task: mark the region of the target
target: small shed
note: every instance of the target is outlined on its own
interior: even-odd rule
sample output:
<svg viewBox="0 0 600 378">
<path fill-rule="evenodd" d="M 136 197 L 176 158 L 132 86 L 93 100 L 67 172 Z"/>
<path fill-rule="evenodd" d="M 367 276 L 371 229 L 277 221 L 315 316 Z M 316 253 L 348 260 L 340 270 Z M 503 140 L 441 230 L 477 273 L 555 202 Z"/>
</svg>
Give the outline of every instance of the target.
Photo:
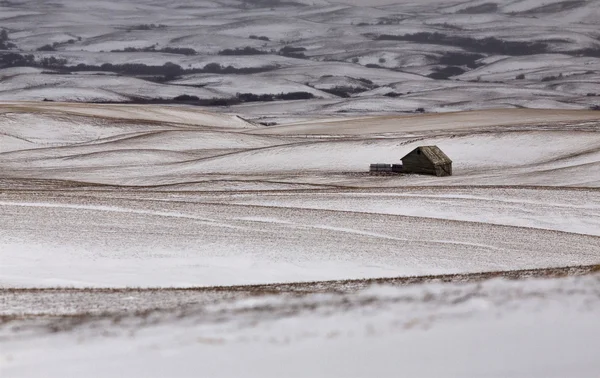
<svg viewBox="0 0 600 378">
<path fill-rule="evenodd" d="M 416 148 L 402 158 L 402 171 L 405 173 L 413 173 L 426 174 L 438 176 L 452 176 L 452 162 L 449 157 L 436 146 L 421 146 Z"/>
</svg>

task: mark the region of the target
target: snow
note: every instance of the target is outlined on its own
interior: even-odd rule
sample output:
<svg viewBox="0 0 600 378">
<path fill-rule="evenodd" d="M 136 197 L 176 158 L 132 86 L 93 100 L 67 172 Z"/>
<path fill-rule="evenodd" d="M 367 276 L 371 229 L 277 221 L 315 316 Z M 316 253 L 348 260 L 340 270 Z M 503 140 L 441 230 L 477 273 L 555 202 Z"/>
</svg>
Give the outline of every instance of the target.
<svg viewBox="0 0 600 378">
<path fill-rule="evenodd" d="M 379 115 L 368 117 L 358 115 L 347 117 L 317 119 L 267 128 L 254 131 L 258 134 L 285 135 L 327 134 L 334 135 L 393 135 L 402 136 L 439 130 L 472 131 L 479 129 L 487 129 L 511 125 L 522 125 L 519 130 L 532 130 L 523 128 L 527 125 L 538 125 L 544 129 L 549 125 L 575 119 L 583 120 L 597 121 L 599 116 L 597 112 L 574 111 L 562 110 L 552 111 L 496 109 L 486 110 L 487 111 L 457 112 L 445 114 L 436 114 L 393 116 L 383 116 Z"/>
<path fill-rule="evenodd" d="M 257 74 L 261 77 L 284 77 L 290 80 L 315 80 L 327 75 L 344 75 L 359 79 L 367 79 L 372 81 L 377 84 L 384 84 L 409 80 L 417 80 L 426 81 L 431 79 L 421 77 L 417 75 L 380 69 L 370 69 L 359 65 L 335 62 L 327 64 L 318 64 L 312 63 L 308 65 L 299 67 L 285 68 L 272 72 Z"/>
<path fill-rule="evenodd" d="M 597 104 L 600 60 L 581 50 L 597 48 L 600 3 L 591 1 L 498 0 L 498 11 L 464 15 L 460 11 L 486 1 L 312 0 L 263 6 L 259 2 L 97 1 L 90 4 L 68 0 L 2 2 L 1 22 L 20 53 L 67 59 L 68 64 L 177 64 L 188 70 L 212 63 L 239 68 L 270 67 L 268 72 L 246 75 L 192 74 L 161 82 L 107 72 L 67 72 L 17 66 L 0 70 L 0 324 L 0 373 L 1 377 L 252 376 L 593 377 L 598 373 L 600 225 L 600 112 L 587 110 Z M 463 50 L 456 46 L 373 40 L 376 34 L 400 35 L 434 31 L 448 35 L 549 43 L 549 54 L 509 56 L 486 53 L 478 68 L 461 66 L 466 72 L 444 81 L 427 77 L 445 67 L 442 58 Z M 453 176 L 441 178 L 417 175 L 369 175 L 368 163 L 395 163 L 413 148 L 435 143 L 453 159 Z M 311 92 L 316 99 L 242 104 L 226 107 L 90 104 L 193 95 L 203 99 L 231 97 L 240 92 L 258 93 Z M 197 56 L 152 52 L 108 52 L 117 49 L 149 46 L 194 48 Z M 476 279 L 519 269 L 533 269 L 516 281 Z M 253 47 L 270 54 L 222 57 L 220 50 Z M 324 92 L 340 85 L 363 89 L 346 99 Z M 277 55 L 284 46 L 307 48 L 302 59 Z M 37 52 L 37 47 L 55 42 L 57 51 Z M 151 30 L 131 30 L 150 23 L 165 25 Z M 527 280 L 522 277 L 543 273 L 554 278 Z M 466 274 L 437 280 L 426 275 Z M 370 286 L 364 278 L 395 285 Z M 425 283 L 401 287 L 408 278 Z M 548 267 L 595 266 L 553 270 Z"/>
<path fill-rule="evenodd" d="M 164 192 L 105 193 L 82 192 L 83 196 L 67 195 L 46 196 L 43 202 L 35 195 L 3 193 L 0 204 L 5 232 L 2 243 L 4 265 L 0 269 L 0 283 L 5 286 L 56 286 L 101 287 L 160 286 L 175 287 L 222 285 L 466 272 L 564 265 L 597 262 L 600 257 L 597 235 L 598 199 L 593 192 L 575 192 L 572 203 L 548 205 L 558 194 L 541 196 L 537 193 L 519 190 L 502 193 L 506 202 L 498 203 L 493 192 L 485 194 L 492 198 L 468 199 L 477 193 L 466 189 L 467 199 L 448 190 L 440 189 L 436 195 L 403 199 L 402 192 L 379 192 L 352 195 L 324 193 L 308 196 L 290 194 L 292 199 L 257 193 L 241 196 L 235 192 L 219 195 Z M 415 236 L 435 232 L 435 238 Z M 448 210 L 433 212 L 443 204 Z M 300 205 L 292 198 L 305 199 Z M 583 208 L 578 201 L 589 204 Z"/>
<path fill-rule="evenodd" d="M 541 204 L 527 202 L 528 194 L 518 190 L 505 194 L 506 202 L 500 203 L 485 198 L 473 200 L 440 189 L 439 194 L 403 200 L 402 192 L 370 192 L 353 196 L 318 192 L 312 196 L 290 195 L 300 201 L 258 194 L 241 196 L 237 194 L 221 195 L 138 193 L 130 200 L 118 197 L 128 196 L 123 190 L 117 195 L 88 192 L 79 201 L 77 196 L 47 198 L 45 203 L 34 196 L 3 194 L 1 204 L 6 233 L 3 239 L 4 264 L 0 270 L 1 283 L 6 286 L 67 286 L 90 287 L 165 286 L 202 286 L 445 273 L 550 266 L 598 262 L 600 248 L 597 238 L 584 234 L 597 235 L 598 200 L 592 192 L 574 193 L 576 200 L 589 204 L 586 208 L 576 204 L 550 205 L 553 195 L 535 199 Z M 433 230 L 436 238 L 414 237 Z"/>
<path fill-rule="evenodd" d="M 549 76 L 552 74 L 561 74 L 568 75 L 570 70 L 575 71 L 586 72 L 589 68 L 597 65 L 600 60 L 597 58 L 584 57 L 580 58 L 574 58 L 559 54 L 542 54 L 523 57 L 513 57 L 502 59 L 459 76 L 463 80 L 469 80 L 474 79 L 480 76 L 485 80 L 513 80 L 516 74 L 523 73 L 528 78 L 536 78 L 540 79 L 544 76 Z M 563 63 L 569 61 L 568 66 Z"/>
<path fill-rule="evenodd" d="M 264 195 L 261 199 L 251 195 L 238 195 L 228 202 L 237 204 L 289 208 L 314 209 L 400 215 L 418 217 L 455 220 L 545 229 L 600 236 L 600 199 L 594 194 L 583 194 L 578 191 L 569 191 L 566 197 L 564 191 L 548 191 L 497 189 L 431 189 L 427 190 L 406 188 L 402 192 L 362 191 L 358 193 L 319 193 L 318 195 L 297 193 L 293 195 L 279 194 Z"/>
<path fill-rule="evenodd" d="M 13 67 L 9 68 L 6 68 L 0 69 L 0 77 L 4 80 L 13 76 L 27 74 L 35 74 L 40 73 L 44 70 L 41 69 L 29 67 Z"/>
<path fill-rule="evenodd" d="M 343 294 L 312 294 L 300 296 L 263 296 L 208 303 L 146 314 L 144 318 L 133 315 L 119 314 L 83 320 L 72 328 L 65 322 L 66 330 L 48 333 L 43 322 L 33 320 L 16 322 L 28 334 L 19 337 L 6 325 L 0 328 L 4 342 L 1 355 L 4 374 L 16 377 L 40 376 L 79 376 L 102 377 L 120 375 L 152 377 L 202 375 L 214 377 L 266 377 L 397 376 L 399 372 L 408 376 L 431 377 L 485 376 L 490 377 L 594 377 L 600 367 L 596 352 L 599 347 L 598 298 L 595 293 L 600 279 L 597 274 L 589 277 L 515 281 L 494 280 L 468 284 L 430 284 L 406 287 L 374 286 L 358 292 Z M 132 293 L 132 299 L 140 294 Z"/>
<path fill-rule="evenodd" d="M 9 147 L 0 158 L 9 175 L 43 179 L 63 179 L 115 185 L 161 185 L 203 180 L 206 175 L 259 175 L 269 182 L 271 175 L 311 173 L 364 172 L 370 162 L 394 162 L 418 145 L 437 144 L 455 159 L 454 176 L 444 180 L 444 184 L 458 185 L 468 183 L 567 185 L 597 185 L 592 173 L 598 166 L 596 150 L 600 147 L 600 141 L 594 131 L 597 124 L 597 112 L 541 111 L 487 111 L 404 117 L 352 117 L 311 121 L 272 127 L 250 124 L 238 117 L 195 111 L 182 107 L 153 107 L 151 111 L 143 112 L 141 106 L 91 105 L 68 106 L 49 103 L 37 106 L 42 113 L 34 115 L 20 112 L 5 113 L 3 123 L 3 135 L 28 143 L 34 143 L 48 148 L 26 151 L 15 151 L 16 147 Z M 30 109 L 13 104 L 6 110 Z M 511 150 L 512 159 L 506 160 L 507 149 Z M 563 122 L 575 122 L 564 130 Z M 102 156 L 108 158 L 106 166 L 102 165 Z M 120 158 L 129 164 L 116 164 Z M 29 123 L 27 128 L 20 127 L 21 123 Z M 171 123 L 155 123 L 166 119 Z"/>
<path fill-rule="evenodd" d="M 598 112 L 563 111 L 497 110 L 430 115 L 326 118 L 273 127 L 252 124 L 234 115 L 210 113 L 192 107 L 12 102 L 3 105 L 0 121 L 4 152 L 0 154 L 4 178 L 33 185 L 41 180 L 85 184 L 89 190 L 50 191 L 41 196 L 25 191 L 0 191 L 3 265 L 0 269 L 0 284 L 7 286 L 202 286 L 468 272 L 592 263 L 598 262 L 598 200 L 595 190 L 570 189 L 566 186 L 599 187 Z M 396 162 L 416 145 L 438 144 L 454 161 L 454 176 L 442 178 L 411 175 L 376 178 L 365 174 L 370 162 Z M 531 185 L 556 187 L 548 191 L 523 187 Z M 497 190 L 489 185 L 508 185 L 515 190 Z M 414 237 L 433 233 L 436 238 Z"/>
<path fill-rule="evenodd" d="M 9 135 L 0 135 L 0 153 L 15 151 L 24 150 L 28 149 L 32 147 L 32 143 L 30 141 Z"/>
<path fill-rule="evenodd" d="M 178 80 L 170 83 L 178 85 L 196 85 L 222 94 L 222 97 L 233 97 L 240 93 L 267 94 L 275 94 L 295 92 L 307 92 L 312 94 L 316 97 L 327 98 L 333 98 L 334 96 L 312 87 L 294 82 L 281 78 L 277 78 L 266 81 L 261 77 L 254 76 L 226 75 L 218 75 L 211 74 L 207 75 L 195 75 Z M 179 91 L 187 93 L 187 87 L 182 87 Z"/>
<path fill-rule="evenodd" d="M 7 102 L 0 106 L 0 111 L 5 117 L 12 116 L 34 119 L 40 117 L 39 113 L 48 113 L 41 118 L 56 118 L 56 114 L 64 114 L 69 119 L 75 119 L 79 116 L 84 117 L 96 117 L 88 122 L 89 130 L 104 130 L 97 127 L 97 123 L 101 123 L 105 120 L 112 121 L 117 125 L 113 127 L 138 128 L 136 122 L 148 122 L 152 124 L 144 127 L 153 131 L 157 129 L 191 126 L 196 129 L 205 127 L 224 130 L 246 129 L 257 128 L 254 124 L 247 122 L 238 116 L 208 112 L 198 108 L 178 106 L 115 105 L 107 104 L 70 104 L 47 102 Z M 11 127 L 12 122 L 7 122 L 7 126 L 3 123 L 2 128 Z M 124 120 L 125 125 L 121 126 L 117 120 Z"/>
<path fill-rule="evenodd" d="M 521 0 L 514 3 L 505 6 L 504 9 L 505 12 L 518 12 L 533 11 L 538 8 L 552 4 L 558 4 L 564 2 L 561 0 L 552 0 L 548 1 L 534 0 Z"/>
<path fill-rule="evenodd" d="M 7 14 L 21 14 L 2 20 L 21 53 L 33 53 L 37 59 L 55 57 L 67 59 L 69 66 L 135 63 L 158 66 L 171 62 L 187 69 L 198 69 L 212 63 L 239 68 L 269 68 L 269 72 L 247 75 L 215 75 L 208 79 L 198 75 L 159 84 L 147 81 L 142 77 L 115 77 L 80 72 L 75 75 L 51 75 L 30 70 L 5 79 L 0 91 L 0 100 L 105 101 L 122 102 L 138 98 L 171 98 L 184 94 L 206 99 L 232 96 L 239 92 L 276 93 L 283 91 L 307 91 L 318 97 L 308 102 L 311 114 L 331 115 L 340 112 L 410 112 L 422 107 L 428 112 L 525 107 L 535 108 L 584 109 L 597 105 L 594 99 L 583 97 L 594 83 L 585 84 L 589 75 L 598 71 L 599 59 L 579 56 L 584 49 L 596 49 L 600 7 L 596 2 L 570 3 L 535 1 L 497 1 L 498 10 L 480 14 L 462 14 L 457 12 L 486 2 L 416 2 L 410 1 L 366 3 L 362 0 L 345 2 L 310 1 L 304 6 L 288 4 L 271 7 L 254 6 L 236 1 L 181 4 L 174 2 L 130 4 L 110 0 L 85 9 L 71 0 L 56 4 L 40 4 L 28 1 L 4 4 Z M 512 41 L 548 43 L 550 54 L 508 57 L 486 52 L 480 68 L 460 67 L 468 71 L 447 81 L 432 80 L 427 76 L 448 65 L 439 60 L 450 53 L 465 53 L 459 46 L 373 40 L 373 36 L 412 34 L 426 32 L 475 38 L 494 37 Z M 319 90 L 322 76 L 348 77 L 349 81 L 367 79 L 385 88 L 412 82 L 411 98 L 392 99 L 380 97 L 384 88 L 361 93 L 361 99 L 336 97 Z M 152 47 L 189 47 L 198 53 L 190 56 L 158 52 L 110 52 L 128 47 Z M 220 50 L 253 47 L 270 53 L 263 55 L 218 56 Z M 277 53 L 286 46 L 306 48 L 304 60 L 282 56 Z M 559 86 L 541 81 L 544 77 L 560 75 L 582 84 Z M 269 111 L 272 103 L 234 106 L 236 112 L 252 115 L 258 105 Z M 299 117 L 303 110 L 283 108 L 278 103 L 280 114 Z M 430 82 L 440 83 L 442 87 L 453 82 L 452 89 L 432 91 Z M 57 51 L 35 51 L 38 47 L 55 42 Z M 140 30 L 140 25 L 162 25 L 151 30 Z M 267 41 L 249 38 L 253 35 L 267 37 Z M 524 81 L 515 78 L 522 74 L 527 77 Z M 465 81 L 477 81 L 479 87 Z M 337 100 L 335 104 L 320 98 Z M 196 85 L 182 87 L 182 83 Z"/>
<path fill-rule="evenodd" d="M 111 101 L 122 102 L 134 98 L 161 98 L 170 99 L 183 94 L 193 95 L 205 99 L 223 96 L 217 91 L 212 91 L 200 88 L 186 87 L 180 87 L 158 84 L 139 79 L 104 75 L 88 75 L 84 76 L 78 75 L 20 75 L 9 79 L 3 83 L 3 90 L 0 94 L 0 99 L 11 100 L 27 99 L 40 101 L 46 98 L 56 101 L 72 100 L 70 101 L 93 102 Z"/>
<path fill-rule="evenodd" d="M 264 18 L 257 17 L 250 19 L 246 19 L 242 21 L 230 23 L 222 26 L 213 26 L 209 27 L 208 32 L 217 34 L 237 36 L 242 35 L 268 35 L 275 39 L 283 39 L 294 40 L 320 36 L 326 33 L 328 28 L 326 24 L 305 21 L 301 19 L 295 19 L 291 22 L 283 17 L 266 17 Z"/>
</svg>

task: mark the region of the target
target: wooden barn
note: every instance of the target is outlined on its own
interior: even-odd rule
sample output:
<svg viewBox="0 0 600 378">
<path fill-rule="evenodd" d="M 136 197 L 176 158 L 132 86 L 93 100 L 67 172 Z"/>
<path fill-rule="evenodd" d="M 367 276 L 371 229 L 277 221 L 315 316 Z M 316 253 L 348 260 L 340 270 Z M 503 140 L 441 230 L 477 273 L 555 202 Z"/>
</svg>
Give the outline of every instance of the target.
<svg viewBox="0 0 600 378">
<path fill-rule="evenodd" d="M 449 157 L 436 146 L 421 146 L 416 148 L 402 158 L 402 173 L 410 173 L 427 174 L 439 176 L 452 176 L 452 162 Z"/>
</svg>

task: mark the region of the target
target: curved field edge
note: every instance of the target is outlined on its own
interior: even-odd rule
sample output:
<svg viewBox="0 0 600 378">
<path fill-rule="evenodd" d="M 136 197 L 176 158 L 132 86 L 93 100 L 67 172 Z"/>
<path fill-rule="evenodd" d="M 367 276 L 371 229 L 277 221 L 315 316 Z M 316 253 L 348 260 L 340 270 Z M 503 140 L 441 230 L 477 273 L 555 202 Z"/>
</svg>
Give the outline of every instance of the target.
<svg viewBox="0 0 600 378">
<path fill-rule="evenodd" d="M 236 306 L 241 306 L 239 316 L 248 311 L 260 313 L 279 312 L 278 306 L 270 307 L 269 303 L 276 301 L 290 302 L 291 307 L 278 316 L 286 316 L 288 310 L 293 314 L 299 311 L 295 306 L 307 306 L 307 310 L 312 311 L 319 306 L 339 306 L 338 311 L 347 307 L 369 305 L 361 301 L 354 303 L 351 298 L 359 298 L 362 294 L 378 288 L 413 288 L 418 291 L 427 290 L 437 285 L 451 291 L 463 287 L 493 287 L 495 278 L 508 282 L 538 281 L 559 282 L 563 279 L 588 276 L 592 277 L 600 275 L 600 263 L 591 265 L 577 265 L 561 267 L 454 274 L 306 282 L 257 285 L 173 288 L 9 288 L 0 288 L 0 302 L 5 305 L 0 312 L 0 328 L 11 333 L 17 330 L 25 336 L 48 332 L 52 333 L 70 331 L 87 324 L 109 321 L 118 327 L 122 319 L 137 319 L 148 325 L 162 323 L 167 320 L 181 319 L 188 316 L 212 319 L 211 312 L 203 312 L 215 306 L 224 308 L 216 312 L 217 318 L 221 316 L 233 316 L 237 313 Z M 295 303 L 307 298 L 308 304 Z M 126 322 L 121 326 L 133 325 Z"/>
<path fill-rule="evenodd" d="M 194 292 L 198 293 L 221 292 L 232 292 L 253 295 L 287 293 L 349 292 L 362 289 L 372 285 L 390 285 L 401 286 L 431 283 L 464 283 L 479 282 L 497 278 L 502 278 L 512 280 L 519 280 L 533 278 L 545 278 L 550 279 L 571 276 L 583 276 L 600 272 L 600 261 L 598 264 L 526 269 L 448 274 L 374 278 L 362 279 L 332 280 L 305 282 L 262 284 L 256 285 L 213 286 L 205 287 L 160 287 L 96 288 L 57 287 L 27 288 L 12 287 L 8 288 L 0 288 L 0 296 L 8 293 L 15 294 L 58 293 L 107 293 L 166 292 Z"/>
</svg>

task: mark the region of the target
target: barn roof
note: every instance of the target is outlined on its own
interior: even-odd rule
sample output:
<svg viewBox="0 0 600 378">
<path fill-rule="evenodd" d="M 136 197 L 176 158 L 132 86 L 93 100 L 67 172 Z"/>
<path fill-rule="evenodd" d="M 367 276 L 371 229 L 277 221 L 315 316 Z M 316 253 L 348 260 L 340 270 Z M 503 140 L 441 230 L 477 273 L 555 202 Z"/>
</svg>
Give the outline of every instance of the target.
<svg viewBox="0 0 600 378">
<path fill-rule="evenodd" d="M 435 146 L 420 146 L 415 149 L 405 156 L 405 157 L 409 155 L 418 150 L 420 150 L 422 154 L 426 156 L 434 165 L 439 165 L 452 163 L 452 161 L 439 147 Z"/>
</svg>

